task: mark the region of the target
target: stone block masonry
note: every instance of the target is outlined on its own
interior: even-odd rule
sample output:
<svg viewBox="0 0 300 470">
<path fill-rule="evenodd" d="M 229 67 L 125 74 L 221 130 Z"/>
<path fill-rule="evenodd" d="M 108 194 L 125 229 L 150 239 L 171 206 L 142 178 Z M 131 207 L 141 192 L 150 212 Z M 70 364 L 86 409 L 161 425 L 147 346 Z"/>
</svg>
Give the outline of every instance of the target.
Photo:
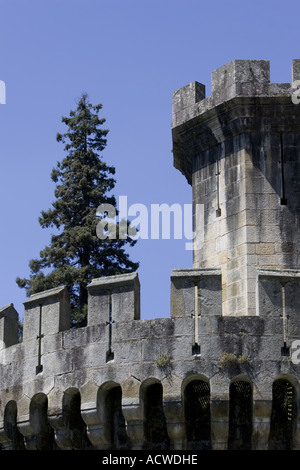
<svg viewBox="0 0 300 470">
<path fill-rule="evenodd" d="M 234 402 L 229 388 L 236 382 L 249 384 L 254 408 L 252 447 L 258 449 L 267 449 L 272 415 L 264 416 L 266 408 L 271 408 L 273 382 L 281 376 L 295 380 L 299 373 L 295 364 L 281 351 L 285 344 L 289 348 L 294 340 L 300 340 L 299 306 L 294 294 L 300 290 L 300 276 L 293 272 L 282 273 L 267 271 L 259 272 L 259 316 L 223 316 L 221 309 L 222 286 L 220 270 L 183 269 L 171 272 L 171 317 L 142 321 L 139 316 L 140 287 L 137 274 L 94 279 L 89 287 L 89 316 L 87 326 L 79 329 L 65 329 L 65 320 L 69 312 L 66 289 L 61 288 L 36 294 L 25 302 L 24 342 L 9 345 L 1 351 L 1 371 L 0 440 L 3 449 L 23 448 L 32 449 L 145 449 L 178 450 L 196 448 L 226 449 L 232 440 L 229 431 L 230 418 L 228 406 Z M 193 428 L 197 429 L 197 420 L 191 422 L 187 400 L 198 400 L 194 390 L 205 393 L 211 410 L 208 418 L 210 431 L 207 438 L 193 437 Z M 165 443 L 159 444 L 149 431 L 151 422 L 149 409 L 158 413 L 161 427 L 165 421 Z M 282 319 L 282 281 L 286 286 L 286 311 L 290 319 L 287 328 Z M 113 294 L 119 298 L 115 303 L 118 308 L 111 317 L 104 297 Z M 3 320 L 10 325 L 17 320 L 14 308 L 7 308 Z M 42 321 L 51 312 L 52 321 Z M 1 331 L 4 339 L 6 330 L 5 324 Z M 300 446 L 296 437 L 293 445 Z M 118 425 L 112 425 L 112 420 L 117 420 Z M 261 427 L 262 418 L 265 427 Z"/>
<path fill-rule="evenodd" d="M 270 84 L 269 62 L 262 60 L 236 60 L 212 72 L 212 97 L 205 98 L 203 85 L 194 83 L 175 92 L 173 96 L 173 144 L 174 164 L 185 176 L 193 188 L 194 216 L 196 220 L 196 206 L 201 203 L 204 208 L 204 222 L 198 238 L 205 241 L 194 250 L 194 268 L 221 269 L 223 290 L 223 315 L 256 315 L 257 268 L 282 269 L 299 269 L 300 217 L 300 119 L 300 107 L 292 102 L 293 84 Z M 295 60 L 292 65 L 292 80 L 296 80 L 298 76 L 299 61 Z"/>
<path fill-rule="evenodd" d="M 194 226 L 198 228 L 194 248 L 194 264 L 190 269 L 174 269 L 170 276 L 170 317 L 147 320 L 141 319 L 139 278 L 137 273 L 93 279 L 88 288 L 88 310 L 87 327 L 70 329 L 70 306 L 67 288 L 63 286 L 31 296 L 24 304 L 23 340 L 18 342 L 18 315 L 12 304 L 0 309 L 0 445 L 3 450 L 58 450 L 200 450 L 299 449 L 300 347 L 300 245 L 300 106 L 292 100 L 300 77 L 300 60 L 292 62 L 292 82 L 288 84 L 270 84 L 269 61 L 236 60 L 212 72 L 212 95 L 205 98 L 205 85 L 194 82 L 173 93 L 173 118 L 172 129 L 174 164 L 184 175 L 193 188 Z M 197 224 L 199 203 L 203 208 L 203 225 Z"/>
</svg>

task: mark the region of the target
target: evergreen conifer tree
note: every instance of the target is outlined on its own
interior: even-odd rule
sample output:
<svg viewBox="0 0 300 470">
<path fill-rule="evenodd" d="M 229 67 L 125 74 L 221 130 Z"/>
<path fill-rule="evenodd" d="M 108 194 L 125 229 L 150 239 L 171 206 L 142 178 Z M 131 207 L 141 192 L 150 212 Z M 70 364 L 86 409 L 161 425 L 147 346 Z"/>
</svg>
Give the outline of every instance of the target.
<svg viewBox="0 0 300 470">
<path fill-rule="evenodd" d="M 110 204 L 116 208 L 116 198 L 110 193 L 115 185 L 115 168 L 103 162 L 101 153 L 106 146 L 108 129 L 102 129 L 105 119 L 98 117 L 102 104 L 94 106 L 89 102 L 87 94 L 83 94 L 79 100 L 75 111 L 71 111 L 69 117 L 63 117 L 61 121 L 69 127 L 65 134 L 57 134 L 57 141 L 63 143 L 67 156 L 52 170 L 51 177 L 56 184 L 55 195 L 56 199 L 48 211 L 42 211 L 38 221 L 42 228 L 56 227 L 58 234 L 51 234 L 51 243 L 40 252 L 40 258 L 31 260 L 29 264 L 30 270 L 30 279 L 17 278 L 16 282 L 20 287 L 25 288 L 28 295 L 63 285 L 68 286 L 72 310 L 72 323 L 76 325 L 83 324 L 86 318 L 87 292 L 86 286 L 93 278 L 136 271 L 138 263 L 132 262 L 125 250 L 125 245 L 132 246 L 137 242 L 129 236 L 101 239 L 96 235 L 96 226 L 99 221 L 96 217 L 97 207 L 102 204 Z M 115 231 L 118 235 L 118 223 Z"/>
</svg>

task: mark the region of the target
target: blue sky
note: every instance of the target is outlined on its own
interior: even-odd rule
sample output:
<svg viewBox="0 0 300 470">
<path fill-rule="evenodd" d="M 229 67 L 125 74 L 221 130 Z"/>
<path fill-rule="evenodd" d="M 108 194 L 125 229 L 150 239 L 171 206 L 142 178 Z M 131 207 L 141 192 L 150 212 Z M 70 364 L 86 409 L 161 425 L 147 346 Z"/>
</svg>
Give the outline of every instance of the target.
<svg viewBox="0 0 300 470">
<path fill-rule="evenodd" d="M 110 131 L 103 159 L 116 168 L 115 196 L 127 195 L 129 205 L 138 203 L 150 208 L 151 204 L 191 204 L 192 192 L 184 177 L 173 167 L 171 129 L 173 91 L 193 81 L 198 81 L 206 85 L 206 95 L 210 96 L 210 77 L 213 70 L 235 59 L 270 59 L 271 82 L 291 82 L 291 60 L 300 58 L 300 3 L 293 0 L 284 4 L 276 0 L 227 1 L 175 0 L 0 0 L 0 79 L 6 83 L 6 105 L 0 105 L 0 199 L 1 217 L 0 242 L 0 308 L 12 302 L 22 319 L 25 292 L 16 285 L 15 278 L 29 276 L 28 262 L 49 243 L 51 230 L 42 229 L 38 222 L 40 211 L 49 209 L 54 199 L 54 185 L 50 178 L 51 169 L 65 156 L 62 144 L 56 142 L 56 133 L 67 130 L 60 117 L 69 115 L 82 92 L 87 92 L 92 104 L 103 103 L 102 114 Z M 192 268 L 192 252 L 185 249 L 185 240 L 149 240 L 140 240 L 130 252 L 131 259 L 140 261 L 139 275 L 141 283 L 141 317 L 145 319 L 170 316 L 170 275 L 173 268 Z"/>
</svg>

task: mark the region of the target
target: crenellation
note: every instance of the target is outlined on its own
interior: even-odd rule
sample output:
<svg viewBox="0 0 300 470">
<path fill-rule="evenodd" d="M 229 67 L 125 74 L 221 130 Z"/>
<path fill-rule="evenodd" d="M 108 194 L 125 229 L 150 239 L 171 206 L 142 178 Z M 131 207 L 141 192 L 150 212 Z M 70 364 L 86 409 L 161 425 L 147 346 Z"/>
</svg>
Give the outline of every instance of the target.
<svg viewBox="0 0 300 470">
<path fill-rule="evenodd" d="M 4 307 L 0 308 L 0 352 L 4 348 L 8 347 L 18 342 L 18 314 L 14 307 L 13 303 L 12 303 Z"/>
<path fill-rule="evenodd" d="M 298 59 L 292 61 L 291 83 L 270 83 L 270 63 L 266 60 L 235 60 L 213 71 L 211 75 L 211 96 L 206 98 L 204 93 L 195 94 L 195 83 L 197 83 L 200 89 L 205 89 L 205 86 L 197 82 L 193 82 L 174 92 L 173 97 L 173 119 L 172 126 L 175 127 L 193 119 L 202 114 L 206 113 L 219 105 L 236 98 L 243 97 L 260 97 L 265 98 L 272 97 L 281 98 L 290 97 L 297 87 L 292 84 L 300 79 L 300 68 Z M 235 124 L 239 126 L 248 125 L 253 121 L 253 116 L 240 118 Z M 268 121 L 266 121 L 264 128 L 268 130 Z"/>
<path fill-rule="evenodd" d="M 205 98 L 205 86 L 200 83 L 195 81 L 174 92 L 173 95 L 173 107 L 175 113 L 186 108 L 194 105 Z"/>
<path fill-rule="evenodd" d="M 89 325 L 108 322 L 112 318 L 114 322 L 118 321 L 129 321 L 135 319 L 140 319 L 140 286 L 138 277 L 136 273 L 130 273 L 117 276 L 111 276 L 95 279 L 88 285 L 89 305 L 88 317 Z M 101 316 L 99 319 L 99 313 Z"/>
<path fill-rule="evenodd" d="M 295 82 L 296 80 L 300 80 L 300 60 L 298 59 L 293 59 L 292 62 L 292 82 Z"/>
<path fill-rule="evenodd" d="M 23 337 L 25 341 L 35 340 L 37 335 L 41 334 L 53 334 L 68 329 L 70 325 L 70 306 L 67 288 L 63 286 L 57 288 L 48 290 L 41 293 L 31 295 L 29 299 L 24 302 L 25 309 L 24 313 L 23 330 Z"/>
<path fill-rule="evenodd" d="M 212 87 L 212 95 L 217 103 L 221 102 L 236 96 L 267 95 L 270 81 L 270 66 L 269 61 L 261 60 L 235 60 L 212 72 L 212 77 L 211 81 Z"/>
</svg>

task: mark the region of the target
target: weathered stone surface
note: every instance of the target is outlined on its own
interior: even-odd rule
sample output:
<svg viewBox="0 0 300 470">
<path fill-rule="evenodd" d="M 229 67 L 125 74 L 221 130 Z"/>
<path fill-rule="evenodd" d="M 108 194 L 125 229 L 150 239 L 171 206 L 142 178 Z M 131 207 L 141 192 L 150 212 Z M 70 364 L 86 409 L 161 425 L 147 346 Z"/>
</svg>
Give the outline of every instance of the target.
<svg viewBox="0 0 300 470">
<path fill-rule="evenodd" d="M 17 326 L 18 318 L 18 314 L 13 305 L 14 304 L 10 304 L 0 309 L 0 350 L 4 348 L 12 345 L 18 343 L 18 324 Z"/>
<path fill-rule="evenodd" d="M 70 325 L 70 306 L 67 288 L 63 286 L 53 289 L 35 294 L 32 295 L 28 300 L 24 302 L 25 309 L 24 316 L 23 337 L 25 342 L 34 338 L 40 333 L 42 333 L 47 330 L 47 334 L 52 334 L 69 329 Z M 39 328 L 41 318 L 41 331 Z"/>
<path fill-rule="evenodd" d="M 140 319 L 140 285 L 137 273 L 131 273 L 122 275 L 105 277 L 93 280 L 88 286 L 89 298 L 89 304 L 88 320 L 90 325 L 106 322 L 112 319 L 116 322 L 128 321 L 136 319 Z"/>
</svg>

